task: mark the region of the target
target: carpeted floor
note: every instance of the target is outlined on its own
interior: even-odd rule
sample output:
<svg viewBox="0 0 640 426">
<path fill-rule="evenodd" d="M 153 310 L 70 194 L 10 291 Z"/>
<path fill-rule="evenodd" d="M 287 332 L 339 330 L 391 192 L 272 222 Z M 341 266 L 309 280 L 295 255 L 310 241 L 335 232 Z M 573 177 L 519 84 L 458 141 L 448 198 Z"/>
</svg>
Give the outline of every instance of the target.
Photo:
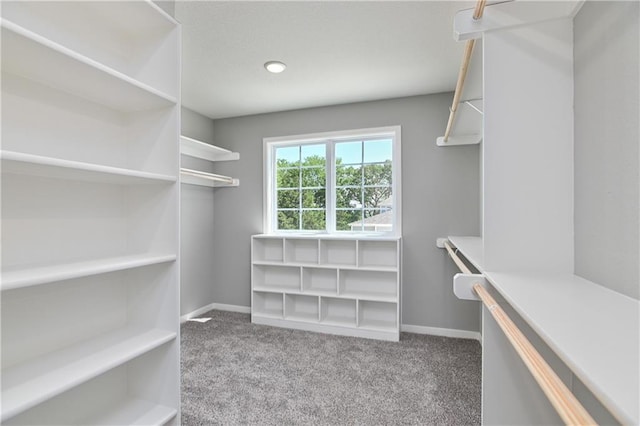
<svg viewBox="0 0 640 426">
<path fill-rule="evenodd" d="M 207 323 L 187 322 L 182 325 L 182 422 L 183 426 L 212 425 L 466 425 L 480 424 L 481 368 L 481 348 L 477 341 L 402 333 L 399 343 L 313 333 L 251 324 L 249 314 L 212 311 L 201 316 L 213 318 Z"/>
</svg>

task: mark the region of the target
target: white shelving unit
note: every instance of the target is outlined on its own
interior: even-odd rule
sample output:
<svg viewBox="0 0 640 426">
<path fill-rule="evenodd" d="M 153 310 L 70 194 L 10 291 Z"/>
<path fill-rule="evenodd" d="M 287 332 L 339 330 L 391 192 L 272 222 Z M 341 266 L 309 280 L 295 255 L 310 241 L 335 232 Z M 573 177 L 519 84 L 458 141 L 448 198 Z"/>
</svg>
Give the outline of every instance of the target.
<svg viewBox="0 0 640 426">
<path fill-rule="evenodd" d="M 454 32 L 459 39 L 476 38 L 476 52 L 483 56 L 472 60 L 480 69 L 469 74 L 482 77 L 484 96 L 481 153 L 481 185 L 482 237 L 447 237 L 451 242 L 486 279 L 488 288 L 518 326 L 598 423 L 638 424 L 640 420 L 638 346 L 640 305 L 638 301 L 574 274 L 575 239 L 574 230 L 574 47 L 573 18 L 583 1 L 537 2 L 533 9 L 527 1 L 487 4 L 482 20 L 472 19 L 473 10 L 459 11 L 454 22 Z M 485 306 L 483 310 L 483 424 L 557 424 L 560 419 Z M 552 50 L 555 56 L 553 62 L 539 52 Z M 476 296 L 470 290 L 468 299 Z"/>
<path fill-rule="evenodd" d="M 401 264 L 401 238 L 368 238 L 360 236 L 335 237 L 314 235 L 308 236 L 262 235 L 252 236 L 252 323 L 395 341 L 399 340 Z"/>
<path fill-rule="evenodd" d="M 150 1 L 127 2 L 8 2 L 2 6 L 2 168 L 1 373 L 2 377 L 1 420 L 5 425 L 52 424 L 180 424 L 178 215 L 179 197 L 179 24 Z"/>
<path fill-rule="evenodd" d="M 224 161 L 239 160 L 239 153 L 230 151 L 186 136 L 180 136 L 180 154 L 192 157 L 215 162 L 220 161 Z M 202 171 L 185 168 L 181 168 L 181 183 L 203 186 L 213 187 L 234 186 L 239 186 L 239 180 L 234 178 Z"/>
</svg>

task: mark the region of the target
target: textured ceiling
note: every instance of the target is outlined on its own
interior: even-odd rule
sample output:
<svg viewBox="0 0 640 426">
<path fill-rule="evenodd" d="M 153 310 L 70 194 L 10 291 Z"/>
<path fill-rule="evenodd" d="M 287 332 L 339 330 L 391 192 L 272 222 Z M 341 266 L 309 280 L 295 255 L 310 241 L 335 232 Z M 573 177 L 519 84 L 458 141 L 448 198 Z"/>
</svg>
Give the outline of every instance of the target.
<svg viewBox="0 0 640 426">
<path fill-rule="evenodd" d="M 374 2 L 248 1 L 178 1 L 176 5 L 176 17 L 183 26 L 182 93 L 183 105 L 212 118 L 219 118 L 440 92 L 454 89 L 464 44 L 452 40 L 452 20 L 456 11 L 474 6 L 472 2 L 452 1 L 378 1 Z M 282 74 L 272 74 L 265 71 L 262 64 L 270 60 L 284 61 L 289 67 Z"/>
</svg>

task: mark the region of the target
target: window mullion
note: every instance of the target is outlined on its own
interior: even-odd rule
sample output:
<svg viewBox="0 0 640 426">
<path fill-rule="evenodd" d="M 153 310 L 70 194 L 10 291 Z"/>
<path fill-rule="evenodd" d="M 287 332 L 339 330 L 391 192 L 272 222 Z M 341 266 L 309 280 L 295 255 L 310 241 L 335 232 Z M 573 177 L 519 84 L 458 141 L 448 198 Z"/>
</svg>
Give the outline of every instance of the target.
<svg viewBox="0 0 640 426">
<path fill-rule="evenodd" d="M 326 143 L 326 168 L 325 172 L 326 178 L 325 200 L 326 204 L 326 211 L 325 215 L 327 232 L 336 232 L 336 213 L 335 209 L 336 201 L 336 196 L 335 181 L 336 177 L 335 154 L 335 142 L 329 139 Z"/>
</svg>

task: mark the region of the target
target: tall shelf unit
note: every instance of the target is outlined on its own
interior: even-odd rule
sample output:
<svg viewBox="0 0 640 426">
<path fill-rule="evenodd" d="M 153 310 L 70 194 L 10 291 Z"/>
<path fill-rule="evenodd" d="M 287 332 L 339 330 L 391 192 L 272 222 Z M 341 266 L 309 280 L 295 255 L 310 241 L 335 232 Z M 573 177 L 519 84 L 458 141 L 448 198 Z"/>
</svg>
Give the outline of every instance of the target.
<svg viewBox="0 0 640 426">
<path fill-rule="evenodd" d="M 582 1 L 540 2 L 513 1 L 486 5 L 482 19 L 475 20 L 471 9 L 458 12 L 454 21 L 454 35 L 459 40 L 476 39 L 476 52 L 470 66 L 470 79 L 482 82 L 483 113 L 481 127 L 481 195 L 482 237 L 447 237 L 450 241 L 484 277 L 490 291 L 505 310 L 599 424 L 638 424 L 640 420 L 639 401 L 638 347 L 640 303 L 634 299 L 576 275 L 574 271 L 574 51 L 573 18 L 582 5 Z M 483 385 L 482 408 L 483 424 L 560 424 L 560 418 L 528 372 L 487 308 L 483 307 L 482 322 L 483 352 Z M 478 299 L 460 276 L 461 289 L 467 288 L 467 296 L 460 298 Z M 478 282 L 478 276 L 471 276 L 469 283 Z"/>
<path fill-rule="evenodd" d="M 127 424 L 176 425 L 180 424 L 178 212 L 179 204 L 179 69 L 180 29 L 178 23 L 149 1 L 124 2 L 4 2 L 2 6 L 2 204 L 1 335 L 2 365 L 1 423 L 8 425 L 46 424 Z"/>
<path fill-rule="evenodd" d="M 235 152 L 185 136 L 180 136 L 180 150 L 181 154 L 191 157 L 214 162 L 221 161 L 226 161 L 239 160 L 239 153 Z M 181 182 L 188 184 L 211 187 L 232 186 L 239 186 L 239 179 L 217 174 L 181 167 Z"/>
<path fill-rule="evenodd" d="M 277 236 L 264 234 L 252 236 L 252 322 L 261 324 L 394 341 L 399 341 L 400 301 L 401 238 L 343 238 L 323 236 Z"/>
</svg>

